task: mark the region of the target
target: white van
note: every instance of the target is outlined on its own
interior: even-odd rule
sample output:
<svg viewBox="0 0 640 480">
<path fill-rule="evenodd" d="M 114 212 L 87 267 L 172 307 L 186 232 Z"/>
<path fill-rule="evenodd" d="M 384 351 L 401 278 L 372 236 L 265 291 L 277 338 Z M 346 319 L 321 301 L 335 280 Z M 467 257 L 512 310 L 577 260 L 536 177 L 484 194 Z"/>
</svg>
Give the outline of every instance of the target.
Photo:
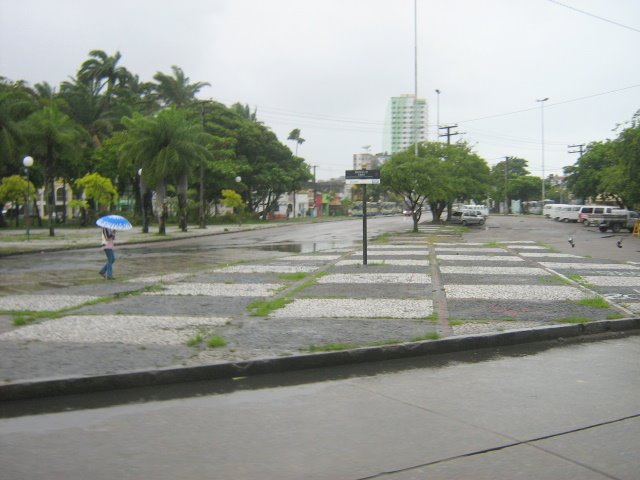
<svg viewBox="0 0 640 480">
<path fill-rule="evenodd" d="M 569 205 L 563 206 L 560 210 L 558 220 L 564 222 L 578 222 L 579 213 L 582 207 L 581 205 Z"/>
<path fill-rule="evenodd" d="M 615 211 L 620 210 L 620 208 L 615 206 L 591 205 L 587 205 L 580 208 L 578 215 L 578 222 L 582 223 L 586 226 L 590 226 L 589 219 L 589 215 L 600 215 L 605 213 L 609 214 Z"/>
<path fill-rule="evenodd" d="M 548 204 L 543 207 L 543 214 L 546 218 L 550 218 L 556 220 L 558 219 L 560 210 L 563 207 L 569 206 L 570 205 L 562 204 Z"/>
</svg>

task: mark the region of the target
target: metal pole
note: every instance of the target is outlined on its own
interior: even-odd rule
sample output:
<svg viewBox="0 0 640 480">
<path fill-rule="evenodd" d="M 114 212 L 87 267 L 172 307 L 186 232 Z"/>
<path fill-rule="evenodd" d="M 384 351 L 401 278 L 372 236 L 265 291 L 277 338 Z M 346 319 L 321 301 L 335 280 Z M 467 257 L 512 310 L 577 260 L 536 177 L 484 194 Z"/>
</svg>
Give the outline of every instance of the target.
<svg viewBox="0 0 640 480">
<path fill-rule="evenodd" d="M 367 209 L 366 205 L 367 191 L 366 184 L 363 184 L 363 265 L 367 265 Z"/>
<path fill-rule="evenodd" d="M 25 166 L 27 181 L 27 192 L 25 204 L 25 221 L 27 237 L 27 241 L 31 240 L 30 239 L 30 209 L 29 202 L 30 188 L 29 181 L 30 183 L 29 174 L 29 168 Z"/>
<path fill-rule="evenodd" d="M 417 115 L 418 93 L 418 64 L 417 41 L 417 0 L 414 0 L 414 94 L 413 117 L 413 133 L 415 145 L 414 148 L 414 153 L 417 158 L 418 155 L 418 146 L 417 123 Z"/>
<path fill-rule="evenodd" d="M 544 103 L 550 98 L 546 97 L 542 99 L 535 100 L 540 103 L 541 109 L 541 156 L 542 178 L 542 207 L 544 208 L 546 194 L 545 189 L 545 153 L 544 120 Z"/>
</svg>

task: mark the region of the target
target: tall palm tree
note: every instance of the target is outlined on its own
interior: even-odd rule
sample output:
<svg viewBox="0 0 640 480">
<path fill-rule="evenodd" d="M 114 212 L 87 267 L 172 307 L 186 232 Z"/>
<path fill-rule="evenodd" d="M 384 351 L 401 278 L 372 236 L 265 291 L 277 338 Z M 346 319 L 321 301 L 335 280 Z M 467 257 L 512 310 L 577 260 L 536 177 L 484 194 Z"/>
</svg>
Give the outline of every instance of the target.
<svg viewBox="0 0 640 480">
<path fill-rule="evenodd" d="M 159 205 L 164 205 L 165 184 L 169 180 L 175 180 L 178 188 L 178 206 L 179 224 L 183 232 L 187 230 L 186 196 L 189 176 L 193 169 L 201 162 L 212 158 L 212 154 L 207 147 L 213 140 L 212 136 L 203 132 L 201 124 L 195 121 L 188 121 L 184 113 L 173 108 L 161 111 L 156 117 L 146 117 L 136 114 L 131 118 L 124 118 L 123 123 L 127 130 L 126 138 L 120 148 L 121 158 L 132 160 L 136 168 L 142 168 L 143 181 L 148 185 L 155 187 Z M 166 233 L 162 215 L 160 215 L 160 233 Z"/>
<path fill-rule="evenodd" d="M 185 106 L 194 100 L 196 94 L 205 86 L 210 86 L 209 82 L 198 82 L 191 84 L 189 82 L 190 78 L 186 77 L 182 69 L 174 65 L 171 67 L 173 71 L 173 76 L 158 72 L 153 77 L 157 84 L 155 88 L 158 96 L 164 105 L 173 106 L 180 108 Z"/>
<path fill-rule="evenodd" d="M 77 76 L 79 81 L 93 84 L 97 93 L 102 93 L 105 88 L 104 93 L 107 107 L 110 107 L 113 94 L 116 85 L 125 85 L 131 76 L 130 72 L 124 67 L 117 65 L 121 58 L 121 54 L 117 51 L 113 56 L 109 56 L 103 50 L 93 50 L 89 52 L 91 58 L 85 61 L 80 68 Z"/>
<path fill-rule="evenodd" d="M 55 210 L 55 180 L 57 173 L 57 165 L 63 161 L 69 162 L 74 161 L 82 154 L 82 150 L 84 137 L 82 128 L 54 104 L 52 104 L 30 115 L 24 122 L 24 134 L 30 148 L 31 155 L 43 161 L 45 166 L 45 185 L 47 210 L 49 217 L 49 236 L 55 236 L 54 224 Z"/>
<path fill-rule="evenodd" d="M 295 141 L 296 143 L 295 154 L 297 157 L 298 151 L 298 146 L 305 142 L 305 139 L 304 139 L 300 137 L 301 131 L 301 130 L 296 128 L 291 131 L 288 136 L 287 140 Z"/>
</svg>

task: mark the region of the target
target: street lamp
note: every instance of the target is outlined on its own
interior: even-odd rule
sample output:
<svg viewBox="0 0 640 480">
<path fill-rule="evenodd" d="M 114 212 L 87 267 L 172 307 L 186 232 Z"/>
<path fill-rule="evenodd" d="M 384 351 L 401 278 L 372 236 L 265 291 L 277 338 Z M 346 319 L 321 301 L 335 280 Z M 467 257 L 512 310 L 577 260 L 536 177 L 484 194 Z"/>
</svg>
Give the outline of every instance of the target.
<svg viewBox="0 0 640 480">
<path fill-rule="evenodd" d="M 27 238 L 28 242 L 30 238 L 30 207 L 29 205 L 30 189 L 29 168 L 33 166 L 34 160 L 31 156 L 26 156 L 23 160 L 23 164 L 25 171 L 27 182 L 27 191 L 25 201 L 24 215 L 25 219 L 26 230 Z"/>
<path fill-rule="evenodd" d="M 540 103 L 541 119 L 541 153 L 542 175 L 542 206 L 544 209 L 545 199 L 545 151 L 544 128 L 544 103 L 550 99 L 547 97 L 540 99 L 535 100 Z"/>
</svg>

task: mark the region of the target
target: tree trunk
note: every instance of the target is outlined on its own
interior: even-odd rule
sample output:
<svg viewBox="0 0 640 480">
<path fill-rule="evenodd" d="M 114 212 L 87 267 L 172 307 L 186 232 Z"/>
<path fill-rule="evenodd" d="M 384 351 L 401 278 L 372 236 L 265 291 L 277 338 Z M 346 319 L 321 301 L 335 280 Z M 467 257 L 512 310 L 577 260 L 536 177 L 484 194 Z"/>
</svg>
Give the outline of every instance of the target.
<svg viewBox="0 0 640 480">
<path fill-rule="evenodd" d="M 187 232 L 187 198 L 188 178 L 186 174 L 183 174 L 180 178 L 178 184 L 178 208 L 179 226 L 182 232 Z"/>
</svg>

